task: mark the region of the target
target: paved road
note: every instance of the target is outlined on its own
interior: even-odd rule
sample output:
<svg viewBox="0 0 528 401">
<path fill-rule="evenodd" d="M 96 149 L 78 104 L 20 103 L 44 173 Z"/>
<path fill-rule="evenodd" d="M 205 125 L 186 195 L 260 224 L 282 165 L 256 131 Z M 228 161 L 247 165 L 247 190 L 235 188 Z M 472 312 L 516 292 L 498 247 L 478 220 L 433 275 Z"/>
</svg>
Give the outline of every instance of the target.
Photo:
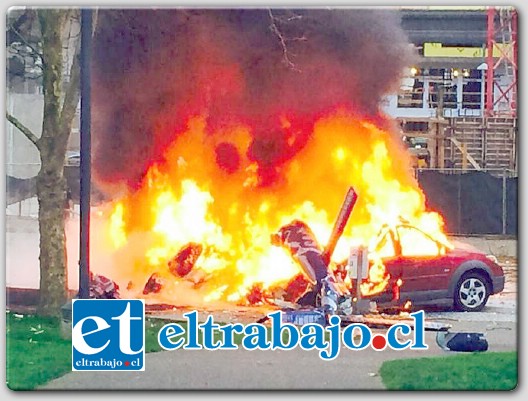
<svg viewBox="0 0 528 401">
<path fill-rule="evenodd" d="M 344 349 L 336 360 L 329 362 L 322 361 L 315 352 L 304 351 L 297 348 L 290 351 L 248 351 L 241 349 L 234 351 L 188 351 L 180 350 L 146 354 L 146 371 L 137 373 L 83 372 L 72 372 L 48 384 L 45 389 L 319 389 L 323 388 L 336 389 L 384 389 L 381 380 L 377 373 L 384 360 L 397 358 L 403 356 L 393 351 L 378 352 L 371 350 L 356 352 Z M 406 357 L 424 356 L 423 351 L 405 352 Z M 444 352 L 434 345 L 426 354 L 440 354 Z"/>
<path fill-rule="evenodd" d="M 435 343 L 435 333 L 426 331 L 426 342 L 429 346 L 428 351 L 406 351 L 398 352 L 390 350 L 379 352 L 369 349 L 357 352 L 342 349 L 338 358 L 330 362 L 326 362 L 320 359 L 315 351 L 305 351 L 298 349 L 287 351 L 248 351 L 241 349 L 234 351 L 190 351 L 180 350 L 147 354 L 144 372 L 130 373 L 92 372 L 72 372 L 47 384 L 43 389 L 322 389 L 384 389 L 378 372 L 383 362 L 392 359 L 441 355 L 453 355 L 454 353 L 441 350 Z M 493 296 L 490 300 L 489 305 L 483 312 L 473 313 L 438 312 L 428 313 L 426 317 L 452 324 L 454 330 L 484 332 L 489 343 L 489 351 L 507 351 L 517 349 L 516 299 Z"/>
</svg>

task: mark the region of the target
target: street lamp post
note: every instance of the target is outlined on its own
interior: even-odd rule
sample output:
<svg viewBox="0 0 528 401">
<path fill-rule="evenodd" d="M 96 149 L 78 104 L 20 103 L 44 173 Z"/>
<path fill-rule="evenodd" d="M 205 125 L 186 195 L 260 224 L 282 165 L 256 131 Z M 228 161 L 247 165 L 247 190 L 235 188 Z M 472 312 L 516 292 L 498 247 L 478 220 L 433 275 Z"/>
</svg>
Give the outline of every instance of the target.
<svg viewBox="0 0 528 401">
<path fill-rule="evenodd" d="M 80 233 L 79 288 L 79 298 L 84 299 L 89 298 L 90 245 L 90 199 L 91 177 L 91 82 L 90 65 L 92 41 L 92 10 L 88 8 L 81 10 L 81 50 L 80 54 L 81 60 L 81 102 L 80 125 Z"/>
</svg>

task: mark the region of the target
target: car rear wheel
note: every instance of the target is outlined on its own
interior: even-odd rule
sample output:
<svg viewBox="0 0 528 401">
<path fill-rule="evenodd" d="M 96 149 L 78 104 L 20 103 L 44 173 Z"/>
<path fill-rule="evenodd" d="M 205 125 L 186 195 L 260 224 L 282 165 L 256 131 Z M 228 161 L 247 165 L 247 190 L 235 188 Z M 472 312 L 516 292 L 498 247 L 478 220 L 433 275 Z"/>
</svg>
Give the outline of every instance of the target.
<svg viewBox="0 0 528 401">
<path fill-rule="evenodd" d="M 486 304 L 490 294 L 490 287 L 488 279 L 480 273 L 471 272 L 463 275 L 457 284 L 454 296 L 455 309 L 463 311 L 479 311 L 483 309 Z"/>
</svg>

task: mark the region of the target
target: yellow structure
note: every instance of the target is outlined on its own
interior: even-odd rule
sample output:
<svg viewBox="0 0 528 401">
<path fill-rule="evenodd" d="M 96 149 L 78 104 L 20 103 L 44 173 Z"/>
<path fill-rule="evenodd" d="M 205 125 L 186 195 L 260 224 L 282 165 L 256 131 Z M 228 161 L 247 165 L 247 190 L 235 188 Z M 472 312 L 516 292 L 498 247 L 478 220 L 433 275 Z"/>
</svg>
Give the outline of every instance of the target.
<svg viewBox="0 0 528 401">
<path fill-rule="evenodd" d="M 483 58 L 487 56 L 487 50 L 483 47 L 452 47 L 448 46 L 444 47 L 441 43 L 433 43 L 425 42 L 423 48 L 424 57 L 454 57 Z M 493 52 L 493 57 L 499 57 L 502 55 L 501 50 L 505 51 L 507 47 L 503 44 L 495 44 Z"/>
</svg>

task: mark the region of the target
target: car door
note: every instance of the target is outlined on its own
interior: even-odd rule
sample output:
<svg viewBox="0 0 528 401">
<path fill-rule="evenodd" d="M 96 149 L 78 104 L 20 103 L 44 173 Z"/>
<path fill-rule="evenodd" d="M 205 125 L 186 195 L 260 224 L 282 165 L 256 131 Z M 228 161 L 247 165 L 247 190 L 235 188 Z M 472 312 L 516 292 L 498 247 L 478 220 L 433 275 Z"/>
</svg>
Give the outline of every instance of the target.
<svg viewBox="0 0 528 401">
<path fill-rule="evenodd" d="M 396 262 L 400 267 L 402 283 L 400 289 L 400 297 L 402 300 L 409 299 L 413 302 L 429 302 L 435 299 L 441 299 L 446 297 L 449 284 L 449 279 L 451 272 L 454 267 L 450 258 L 446 255 L 441 245 L 429 236 L 414 227 L 408 226 L 402 226 L 397 228 L 397 234 L 400 245 L 400 254 Z"/>
</svg>

